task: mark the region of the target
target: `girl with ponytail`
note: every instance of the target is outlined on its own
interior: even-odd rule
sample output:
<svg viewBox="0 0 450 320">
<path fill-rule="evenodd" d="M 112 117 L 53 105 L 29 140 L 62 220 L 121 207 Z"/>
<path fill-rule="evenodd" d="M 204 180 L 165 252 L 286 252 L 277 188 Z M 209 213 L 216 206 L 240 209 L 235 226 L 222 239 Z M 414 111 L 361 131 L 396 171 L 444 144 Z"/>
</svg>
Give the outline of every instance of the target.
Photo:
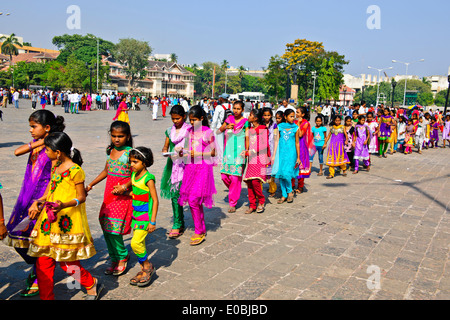
<svg viewBox="0 0 450 320">
<path fill-rule="evenodd" d="M 87 289 L 86 299 L 95 300 L 99 298 L 100 291 L 103 289 L 98 280 L 82 267 L 79 260 L 84 260 L 90 258 L 96 253 L 87 220 L 85 203 L 86 195 L 84 184 L 85 174 L 81 167 L 83 162 L 80 152 L 73 147 L 71 139 L 66 133 L 56 132 L 48 135 L 44 140 L 47 156 L 56 163 L 52 170 L 51 180 L 44 195 L 35 201 L 29 209 L 29 219 L 37 220 L 32 232 L 28 255 L 37 258 L 36 267 L 37 278 L 39 286 L 39 292 L 41 300 L 54 300 L 54 273 L 55 263 L 59 262 L 63 270 L 70 276 L 76 275 L 76 280 Z"/>
</svg>

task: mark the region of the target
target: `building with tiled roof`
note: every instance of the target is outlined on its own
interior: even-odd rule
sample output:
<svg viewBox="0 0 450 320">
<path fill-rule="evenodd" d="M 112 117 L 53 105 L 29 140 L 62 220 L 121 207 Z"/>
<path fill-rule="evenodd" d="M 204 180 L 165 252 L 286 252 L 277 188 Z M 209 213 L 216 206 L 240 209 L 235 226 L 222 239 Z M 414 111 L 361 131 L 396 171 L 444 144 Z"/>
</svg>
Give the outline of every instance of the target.
<svg viewBox="0 0 450 320">
<path fill-rule="evenodd" d="M 153 61 L 149 60 L 148 65 L 146 69 L 147 75 L 144 79 L 136 81 L 134 92 L 138 92 L 146 94 L 150 96 L 164 96 L 179 97 L 184 96 L 194 98 L 194 80 L 195 74 L 187 70 L 178 63 L 161 61 Z M 122 92 L 131 92 L 130 82 L 124 71 L 124 67 L 119 63 L 111 59 L 111 57 L 103 57 L 102 64 L 108 64 L 110 68 L 109 78 L 112 82 L 109 84 L 103 84 L 103 89 Z"/>
</svg>

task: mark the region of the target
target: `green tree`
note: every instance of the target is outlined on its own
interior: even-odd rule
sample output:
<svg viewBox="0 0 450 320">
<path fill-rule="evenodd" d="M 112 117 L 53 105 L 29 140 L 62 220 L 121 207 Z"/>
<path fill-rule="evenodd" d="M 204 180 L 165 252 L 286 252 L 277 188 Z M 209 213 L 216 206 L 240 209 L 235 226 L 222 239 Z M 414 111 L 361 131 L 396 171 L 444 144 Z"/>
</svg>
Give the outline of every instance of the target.
<svg viewBox="0 0 450 320">
<path fill-rule="evenodd" d="M 277 55 L 270 57 L 269 64 L 267 68 L 267 72 L 265 73 L 263 81 L 265 85 L 267 93 L 272 97 L 273 97 L 277 103 L 281 98 L 285 96 L 285 93 L 287 81 L 287 73 L 285 67 L 285 62 L 282 58 Z"/>
<path fill-rule="evenodd" d="M 55 36 L 51 42 L 60 50 L 60 54 L 57 59 L 59 62 L 66 63 L 69 57 L 74 53 L 76 58 L 86 63 L 94 63 L 97 59 L 97 41 L 98 44 L 100 59 L 102 55 L 108 56 L 110 55 L 114 56 L 115 50 L 115 45 L 111 42 L 102 39 L 90 34 L 84 36 L 77 34 L 71 35 L 65 34 L 61 36 Z"/>
<path fill-rule="evenodd" d="M 314 80 L 312 74 L 315 70 L 317 73 L 320 68 L 324 59 L 330 60 L 329 59 L 333 58 L 333 66 L 334 70 L 333 75 L 334 81 L 339 88 L 343 83 L 343 78 L 344 66 L 350 62 L 347 60 L 345 60 L 345 56 L 340 54 L 335 51 L 327 51 L 322 49 L 307 58 L 303 64 L 303 67 L 300 71 L 298 78 L 298 85 L 303 88 L 304 96 L 304 100 L 306 100 L 312 96 L 313 84 Z"/>
<path fill-rule="evenodd" d="M 447 90 L 442 90 L 436 94 L 435 101 L 434 103 L 438 106 L 445 106 L 446 99 L 447 95 Z"/>
<path fill-rule="evenodd" d="M 422 106 L 430 106 L 434 104 L 434 100 L 433 95 L 431 92 L 424 92 L 418 94 L 418 101 L 416 102 Z"/>
<path fill-rule="evenodd" d="M 1 48 L 1 52 L 5 55 L 9 55 L 10 59 L 9 58 L 10 69 L 12 66 L 12 55 L 16 56 L 20 53 L 17 47 L 23 47 L 23 46 L 15 36 L 15 34 L 14 33 L 9 36 L 10 37 L 3 36 L 0 38 L 0 42 L 2 42 Z"/>
<path fill-rule="evenodd" d="M 318 73 L 317 79 L 318 91 L 317 97 L 322 101 L 334 99 L 336 102 L 339 98 L 339 88 L 340 84 L 336 75 L 336 71 L 334 65 L 334 58 L 332 57 L 329 59 L 323 59 L 322 62 L 321 67 Z"/>
<path fill-rule="evenodd" d="M 137 80 L 144 79 L 148 72 L 144 69 L 149 65 L 148 58 L 153 50 L 147 42 L 138 40 L 130 38 L 120 39 L 118 44 L 116 46 L 116 57 L 119 62 L 124 66 L 124 71 L 130 81 L 130 85 L 131 89 L 133 89 Z"/>
<path fill-rule="evenodd" d="M 15 65 L 14 69 L 14 73 L 15 85 L 20 88 L 26 88 L 30 85 L 40 85 L 46 79 L 45 74 L 47 72 L 47 68 L 45 63 L 35 62 L 28 62 L 20 61 Z"/>
</svg>

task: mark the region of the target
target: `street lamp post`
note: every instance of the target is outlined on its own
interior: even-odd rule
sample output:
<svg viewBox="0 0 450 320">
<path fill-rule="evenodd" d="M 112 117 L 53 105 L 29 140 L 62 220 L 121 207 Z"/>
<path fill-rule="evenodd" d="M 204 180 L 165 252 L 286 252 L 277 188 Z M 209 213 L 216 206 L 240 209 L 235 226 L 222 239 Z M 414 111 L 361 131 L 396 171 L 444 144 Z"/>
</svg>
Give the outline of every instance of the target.
<svg viewBox="0 0 450 320">
<path fill-rule="evenodd" d="M 392 67 L 381 69 L 374 68 L 370 66 L 369 65 L 368 69 L 373 69 L 378 71 L 379 75 L 378 74 L 377 87 L 377 95 L 376 106 L 374 107 L 378 108 L 379 100 L 379 90 L 381 74 L 382 71 L 387 70 L 393 69 L 393 67 Z"/>
<path fill-rule="evenodd" d="M 406 65 L 406 73 L 405 82 L 404 95 L 403 106 L 407 105 L 406 104 L 406 97 L 407 83 L 408 69 L 411 62 L 404 62 L 396 60 L 392 60 L 393 63 L 401 63 Z M 420 60 L 414 62 L 422 62 L 426 60 L 424 59 L 422 59 Z"/>
<path fill-rule="evenodd" d="M 392 82 L 392 106 L 390 107 L 394 108 L 394 102 L 395 88 L 397 84 L 397 83 L 393 77 Z"/>
<path fill-rule="evenodd" d="M 315 104 L 315 88 L 317 76 L 317 72 L 315 71 L 313 71 L 312 74 L 313 80 L 314 78 L 313 91 L 312 105 L 314 108 Z"/>
<path fill-rule="evenodd" d="M 86 62 L 86 68 L 90 69 L 89 70 L 90 84 L 90 94 L 92 97 L 92 73 L 93 67 Z M 95 65 L 97 65 L 96 63 Z"/>
</svg>

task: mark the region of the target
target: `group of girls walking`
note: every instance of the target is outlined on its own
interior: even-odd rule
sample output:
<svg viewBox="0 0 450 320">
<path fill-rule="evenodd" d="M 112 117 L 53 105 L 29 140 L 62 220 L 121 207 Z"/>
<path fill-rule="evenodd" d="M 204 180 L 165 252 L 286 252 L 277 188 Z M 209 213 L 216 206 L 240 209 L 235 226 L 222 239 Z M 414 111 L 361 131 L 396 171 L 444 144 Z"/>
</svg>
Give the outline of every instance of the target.
<svg viewBox="0 0 450 320">
<path fill-rule="evenodd" d="M 266 201 L 262 185 L 269 183 L 269 198 L 275 198 L 278 180 L 281 193 L 278 204 L 293 202 L 295 195 L 304 192 L 304 180 L 310 177 L 315 153 L 319 158 L 319 177 L 324 175 L 324 164 L 329 167 L 328 179 L 334 178 L 337 167 L 345 177 L 351 167 L 356 175 L 360 170 L 360 161 L 369 172 L 371 153 L 378 153 L 381 157 L 386 156 L 387 146 L 395 133 L 397 140 L 394 150 L 403 146 L 405 154 L 409 154 L 412 136 L 421 145 L 438 146 L 434 130 L 439 130 L 436 120 L 414 116 L 409 120 L 401 118 L 395 123 L 389 109 L 385 109 L 375 118 L 372 113 L 345 118 L 335 117 L 327 130 L 320 115 L 315 118 L 315 125 L 311 127 L 309 111 L 303 107 L 273 113 L 272 108 L 252 109 L 247 119 L 243 116 L 244 104 L 238 101 L 233 104 L 233 111 L 216 133 L 210 129 L 207 115 L 201 106 L 195 106 L 187 111 L 180 105 L 172 107 L 170 114 L 173 125 L 165 131 L 165 140 L 162 152 L 167 160 L 160 182 L 160 197 L 171 201 L 173 224 L 167 235 L 170 240 L 183 236 L 186 227 L 183 206 L 189 205 L 194 225 L 194 231 L 189 244 L 195 246 L 204 242 L 206 238 L 204 207 L 211 208 L 215 205 L 214 197 L 217 193 L 214 178 L 214 167 L 219 167 L 221 180 L 228 189 L 228 213 L 234 213 L 241 198 L 242 182 L 247 184 L 249 206 L 245 214 L 264 213 Z M 129 281 L 132 286 L 147 287 L 155 271 L 146 248 L 146 237 L 155 230 L 159 204 L 156 177 L 147 170 L 154 162 L 152 150 L 145 147 L 134 147 L 130 124 L 126 121 L 114 121 L 109 128 L 110 142 L 106 149 L 106 161 L 104 169 L 87 185 L 80 152 L 74 147 L 70 138 L 65 132 L 64 118 L 46 110 L 38 110 L 28 118 L 32 141 L 16 149 L 15 156 L 29 155 L 23 183 L 18 199 L 6 225 L 0 196 L 0 240 L 14 248 L 27 264 L 32 267 L 21 296 L 26 297 L 39 295 L 42 300 L 54 299 L 54 269 L 57 261 L 65 272 L 74 277 L 86 290 L 86 299 L 98 299 L 104 287 L 101 282 L 82 266 L 80 261 L 91 258 L 96 252 L 87 220 L 85 202 L 92 189 L 106 178 L 103 202 L 98 216 L 111 263 L 104 271 L 105 275 L 119 276 L 126 273 L 130 255 L 123 238 L 132 232 L 131 247 L 142 269 Z M 225 133 L 223 159 L 217 157 L 215 135 Z M 443 139 L 450 141 L 450 115 L 443 125 Z M 419 138 L 418 134 L 425 137 L 429 134 L 428 140 Z"/>
</svg>

